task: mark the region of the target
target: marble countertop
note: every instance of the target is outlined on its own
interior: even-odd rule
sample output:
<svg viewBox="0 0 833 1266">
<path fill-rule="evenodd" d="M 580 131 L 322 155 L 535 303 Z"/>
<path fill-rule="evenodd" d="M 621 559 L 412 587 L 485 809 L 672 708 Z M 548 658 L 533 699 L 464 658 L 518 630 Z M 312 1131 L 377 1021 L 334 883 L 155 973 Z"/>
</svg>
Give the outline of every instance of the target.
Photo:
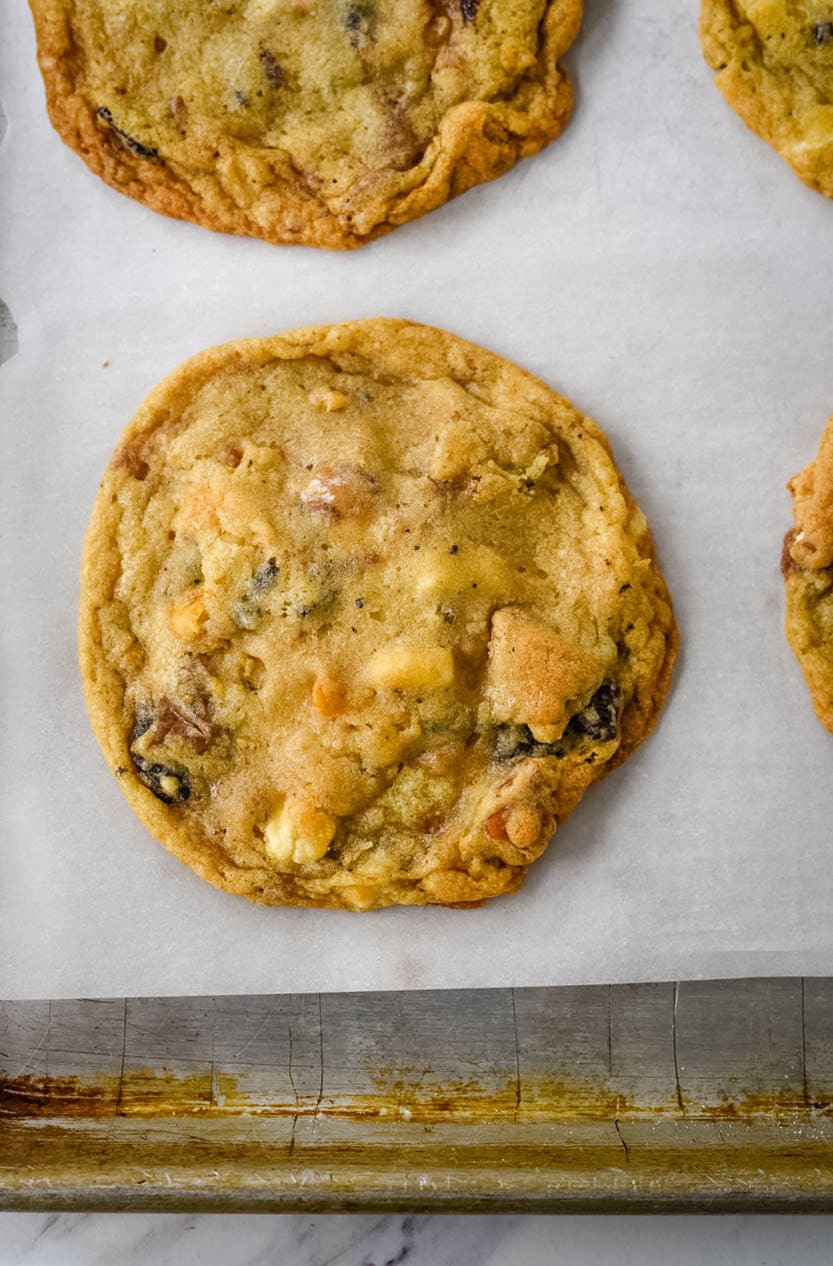
<svg viewBox="0 0 833 1266">
<path fill-rule="evenodd" d="M 563 1217 L 318 1216 L 99 1214 L 1 1214 L 0 1219 L 0 1266 L 187 1266 L 401 1266 L 536 1266 L 557 1261 L 568 1266 L 638 1266 L 701 1266 L 706 1261 L 712 1266 L 833 1266 L 833 1221 L 826 1217 L 746 1216 L 702 1217 Z"/>
</svg>

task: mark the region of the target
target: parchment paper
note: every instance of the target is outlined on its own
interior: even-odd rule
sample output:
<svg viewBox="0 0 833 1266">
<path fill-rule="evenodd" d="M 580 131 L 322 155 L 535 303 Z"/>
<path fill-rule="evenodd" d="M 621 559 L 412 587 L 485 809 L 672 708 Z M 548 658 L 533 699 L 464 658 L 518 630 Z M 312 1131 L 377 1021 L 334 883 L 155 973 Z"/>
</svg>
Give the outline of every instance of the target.
<svg viewBox="0 0 833 1266">
<path fill-rule="evenodd" d="M 164 219 L 104 187 L 61 142 L 47 123 L 28 10 L 21 0 L 3 0 L 1 97 L 10 123 L 0 154 L 3 226 L 0 291 L 19 325 L 20 351 L 2 368 L 2 688 L 0 834 L 0 996 L 125 995 L 588 983 L 748 974 L 833 973 L 833 739 L 818 723 L 782 631 L 781 536 L 791 520 L 784 482 L 813 456 L 833 395 L 833 205 L 810 191 L 724 105 L 698 50 L 695 0 L 587 0 L 584 35 L 567 60 L 577 85 L 576 115 L 560 142 L 498 181 L 357 253 L 335 254 L 234 239 Z M 628 763 L 590 793 L 517 896 L 475 912 L 397 910 L 368 914 L 261 909 L 212 889 L 172 858 L 139 825 L 106 769 L 88 726 L 75 659 L 78 554 L 97 484 L 122 427 L 159 377 L 210 343 L 312 323 L 381 314 L 405 316 L 452 329 L 535 371 L 598 420 L 650 521 L 676 604 L 683 646 L 674 687 L 658 732 Z"/>
</svg>

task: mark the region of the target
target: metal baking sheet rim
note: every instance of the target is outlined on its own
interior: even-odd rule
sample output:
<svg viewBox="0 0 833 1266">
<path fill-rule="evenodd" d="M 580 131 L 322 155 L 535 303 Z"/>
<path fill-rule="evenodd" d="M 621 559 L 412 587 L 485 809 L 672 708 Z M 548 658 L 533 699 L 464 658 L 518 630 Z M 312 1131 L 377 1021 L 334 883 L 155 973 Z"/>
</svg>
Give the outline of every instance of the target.
<svg viewBox="0 0 833 1266">
<path fill-rule="evenodd" d="M 327 1211 L 824 1211 L 833 1210 L 833 980 L 799 978 L 577 988 L 203 998 L 86 1000 L 0 1004 L 0 1207 L 9 1209 Z"/>
</svg>

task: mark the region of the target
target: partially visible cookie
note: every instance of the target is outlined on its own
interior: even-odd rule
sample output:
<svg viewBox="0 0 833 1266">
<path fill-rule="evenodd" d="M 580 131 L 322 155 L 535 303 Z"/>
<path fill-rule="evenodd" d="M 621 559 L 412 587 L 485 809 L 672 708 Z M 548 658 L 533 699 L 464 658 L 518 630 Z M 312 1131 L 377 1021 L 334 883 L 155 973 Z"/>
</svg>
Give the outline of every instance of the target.
<svg viewBox="0 0 833 1266">
<path fill-rule="evenodd" d="M 833 416 L 828 421 L 816 459 L 789 483 L 796 525 L 785 537 L 782 560 L 787 599 L 786 634 L 802 668 L 818 718 L 833 733 Z"/>
<path fill-rule="evenodd" d="M 702 0 L 700 30 L 705 57 L 717 74 L 716 81 L 727 101 L 750 127 L 782 155 L 806 184 L 833 198 L 833 5 L 822 0 L 806 0 L 799 4 L 784 0 Z"/>
<path fill-rule="evenodd" d="M 512 364 L 444 332 L 397 321 L 376 320 L 306 330 L 214 348 L 182 366 L 150 395 L 125 433 L 101 485 L 84 549 L 79 656 L 92 724 L 109 764 L 136 813 L 167 847 L 208 881 L 262 903 L 370 908 L 392 904 L 471 904 L 515 889 L 589 786 L 628 755 L 652 729 L 666 692 L 677 643 L 673 615 L 644 516 L 634 504 L 601 432 L 566 401 Z"/>
<path fill-rule="evenodd" d="M 226 232 L 262 237 L 270 242 L 353 248 L 441 205 L 476 184 L 493 179 L 558 136 L 571 114 L 572 91 L 559 62 L 580 28 L 582 0 L 228 0 L 131 0 L 30 0 L 51 121 L 63 138 L 110 185 L 158 211 Z"/>
</svg>

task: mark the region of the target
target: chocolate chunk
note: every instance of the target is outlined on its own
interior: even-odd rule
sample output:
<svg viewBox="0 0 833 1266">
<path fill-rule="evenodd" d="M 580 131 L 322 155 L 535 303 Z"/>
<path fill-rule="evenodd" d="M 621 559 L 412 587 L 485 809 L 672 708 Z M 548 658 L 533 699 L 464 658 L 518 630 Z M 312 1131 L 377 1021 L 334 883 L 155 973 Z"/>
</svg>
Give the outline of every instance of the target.
<svg viewBox="0 0 833 1266">
<path fill-rule="evenodd" d="M 551 744 L 537 742 L 528 726 L 505 725 L 498 728 L 495 743 L 495 755 L 498 760 L 513 760 L 523 756 L 541 757 L 550 756 L 563 756 L 566 749 L 563 739 Z"/>
<path fill-rule="evenodd" d="M 460 0 L 460 4 L 461 12 L 464 22 L 474 22 L 478 11 L 479 0 Z"/>
<path fill-rule="evenodd" d="M 140 738 L 152 730 L 149 740 L 150 746 L 162 745 L 171 733 L 187 739 L 198 753 L 202 753 L 209 747 L 216 734 L 211 717 L 213 709 L 210 698 L 199 697 L 188 705 L 173 702 L 168 698 L 163 698 L 156 707 L 146 703 L 140 704 L 131 734 L 131 754 L 135 762 L 139 758 L 132 749 Z"/>
<path fill-rule="evenodd" d="M 597 690 L 584 710 L 573 717 L 567 731 L 588 738 L 595 742 L 608 742 L 616 737 L 618 729 L 618 720 L 622 702 L 622 696 L 619 687 L 611 681 L 605 681 Z"/>
<path fill-rule="evenodd" d="M 155 719 L 155 710 L 148 704 L 139 704 L 133 728 L 131 732 L 131 744 L 134 743 L 148 731 L 152 725 Z"/>
<path fill-rule="evenodd" d="M 187 739 L 198 753 L 206 751 L 214 737 L 214 729 L 210 716 L 210 702 L 205 699 L 197 699 L 192 707 L 176 704 L 166 698 L 160 702 L 157 712 L 155 729 L 151 741 L 162 744 L 170 733 Z"/>
<path fill-rule="evenodd" d="M 828 43 L 833 37 L 833 22 L 826 21 L 824 22 L 816 22 L 813 26 L 813 36 L 816 46 L 822 46 Z"/>
<path fill-rule="evenodd" d="M 188 772 L 181 766 L 168 765 L 150 761 L 136 754 L 130 753 L 140 781 L 151 790 L 156 797 L 166 804 L 183 804 L 190 798 L 191 788 Z"/>
<path fill-rule="evenodd" d="M 250 587 L 254 591 L 260 593 L 265 592 L 272 588 L 277 578 L 280 569 L 276 562 L 275 558 L 271 558 L 266 562 L 259 565 L 254 574 Z"/>
<path fill-rule="evenodd" d="M 255 630 L 265 613 L 258 603 L 258 597 L 267 592 L 273 587 L 279 574 L 280 568 L 273 557 L 266 562 L 259 565 L 241 598 L 235 605 L 232 612 L 232 617 L 239 628 L 249 631 Z"/>
<path fill-rule="evenodd" d="M 572 748 L 576 747 L 576 740 L 587 739 L 599 743 L 609 742 L 617 736 L 619 714 L 623 703 L 620 688 L 613 682 L 605 681 L 598 689 L 585 709 L 573 717 L 561 738 L 552 743 L 538 742 L 527 725 L 505 725 L 498 728 L 495 740 L 495 758 L 500 761 L 513 760 L 523 757 L 562 757 Z"/>
<path fill-rule="evenodd" d="M 274 54 L 269 49 L 262 47 L 259 51 L 259 58 L 263 67 L 266 78 L 271 87 L 278 89 L 284 86 L 285 82 L 285 73 Z"/>
<path fill-rule="evenodd" d="M 159 154 L 157 149 L 145 145 L 116 125 L 109 109 L 105 107 L 99 107 L 95 114 L 105 122 L 128 150 L 135 156 L 149 158 L 158 158 Z"/>
<path fill-rule="evenodd" d="M 786 577 L 790 574 L 799 572 L 800 568 L 793 559 L 791 551 L 797 535 L 797 529 L 793 528 L 786 533 L 784 538 L 781 557 L 781 570 L 784 577 Z"/>
<path fill-rule="evenodd" d="M 138 481 L 143 481 L 149 473 L 149 466 L 142 456 L 141 445 L 134 442 L 123 445 L 117 452 L 114 458 L 114 466 L 126 469 L 129 474 Z"/>
<path fill-rule="evenodd" d="M 365 0 L 358 0 L 358 2 L 351 4 L 344 19 L 345 26 L 350 35 L 350 42 L 353 48 L 358 49 L 366 38 L 372 38 L 372 28 L 374 24 L 375 14 L 373 4 Z"/>
</svg>

